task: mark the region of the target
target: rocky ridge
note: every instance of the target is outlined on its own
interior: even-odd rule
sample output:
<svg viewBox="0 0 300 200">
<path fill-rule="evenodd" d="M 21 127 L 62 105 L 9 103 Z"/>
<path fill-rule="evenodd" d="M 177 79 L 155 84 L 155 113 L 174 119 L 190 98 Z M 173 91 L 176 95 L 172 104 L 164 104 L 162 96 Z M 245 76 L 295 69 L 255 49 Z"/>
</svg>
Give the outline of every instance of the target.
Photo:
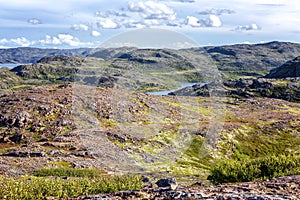
<svg viewBox="0 0 300 200">
<path fill-rule="evenodd" d="M 17 47 L 19 48 L 0 49 L 0 63 L 18 63 L 22 64 L 31 63 L 35 63 L 42 58 L 46 56 L 55 56 L 59 55 L 70 56 L 86 56 L 90 54 L 91 49 L 86 48 L 72 49 L 45 49 L 39 48 L 21 47 Z"/>
<path fill-rule="evenodd" d="M 257 77 L 266 75 L 271 70 L 300 55 L 300 45 L 295 43 L 273 41 L 268 43 L 247 45 L 249 44 L 242 44 L 218 46 L 209 46 L 205 47 L 176 50 L 166 49 L 140 49 L 132 48 L 90 49 L 74 49 L 62 50 L 48 49 L 26 48 L 0 49 L 0 63 L 35 63 L 43 57 L 60 55 L 65 56 L 88 56 L 101 58 L 107 61 L 111 61 L 113 65 L 123 64 L 129 62 L 135 64 L 149 64 L 156 61 L 154 58 L 168 59 L 173 65 L 177 63 L 185 63 L 189 66 L 189 61 L 196 56 L 201 57 L 201 59 L 191 64 L 194 64 L 201 61 L 201 66 L 206 66 L 202 69 L 207 72 L 210 66 L 215 66 L 223 75 L 225 79 L 240 77 Z"/>
</svg>

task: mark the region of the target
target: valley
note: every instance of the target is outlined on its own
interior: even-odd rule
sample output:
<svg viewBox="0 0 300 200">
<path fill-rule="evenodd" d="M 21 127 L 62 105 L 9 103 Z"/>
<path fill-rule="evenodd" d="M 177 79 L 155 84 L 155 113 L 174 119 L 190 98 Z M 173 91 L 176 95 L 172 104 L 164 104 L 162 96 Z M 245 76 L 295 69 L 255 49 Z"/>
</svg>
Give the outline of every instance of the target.
<svg viewBox="0 0 300 200">
<path fill-rule="evenodd" d="M 136 189 L 151 191 L 159 193 L 159 187 L 153 181 L 161 178 L 176 177 L 181 193 L 201 191 L 207 197 L 212 199 L 218 196 L 229 197 L 225 190 L 240 186 L 229 186 L 233 182 L 247 182 L 243 189 L 252 186 L 256 189 L 259 180 L 269 180 L 271 185 L 278 180 L 288 182 L 287 179 L 272 179 L 284 176 L 296 177 L 289 184 L 298 183 L 300 171 L 300 87 L 299 66 L 300 45 L 295 43 L 279 42 L 270 43 L 249 45 L 241 44 L 216 47 L 206 47 L 176 50 L 166 49 L 144 49 L 128 48 L 106 49 L 86 49 L 62 51 L 35 49 L 31 55 L 27 49 L 18 49 L 2 50 L 1 62 L 10 63 L 20 62 L 25 63 L 12 68 L 0 68 L 0 172 L 3 177 L 31 177 L 39 169 L 97 169 L 107 176 L 128 174 L 146 177 L 151 181 L 144 181 L 144 187 Z M 11 51 L 21 51 L 28 55 L 17 59 L 11 59 Z M 258 190 L 246 198 L 259 195 L 268 199 L 265 188 L 265 192 Z M 269 198 L 284 198 L 284 189 Z M 290 199 L 300 198 L 298 194 L 292 193 Z M 248 173 L 244 174 L 239 169 Z"/>
</svg>

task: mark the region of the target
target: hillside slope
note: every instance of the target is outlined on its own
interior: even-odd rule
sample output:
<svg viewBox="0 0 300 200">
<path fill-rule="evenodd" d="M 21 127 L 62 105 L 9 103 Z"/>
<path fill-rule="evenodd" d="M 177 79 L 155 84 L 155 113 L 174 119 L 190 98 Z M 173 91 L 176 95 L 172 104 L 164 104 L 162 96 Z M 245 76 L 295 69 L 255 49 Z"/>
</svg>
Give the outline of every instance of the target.
<svg viewBox="0 0 300 200">
<path fill-rule="evenodd" d="M 222 157 L 235 158 L 246 156 L 250 158 L 255 158 L 273 154 L 299 153 L 300 137 L 300 105 L 281 100 L 256 98 L 250 99 L 242 99 L 220 98 L 159 96 L 121 90 L 99 88 L 77 85 L 57 85 L 37 87 L 33 89 L 23 90 L 10 94 L 0 96 L 0 119 L 1 173 L 8 174 L 22 174 L 30 172 L 34 169 L 48 166 L 57 160 L 71 163 L 75 166 L 90 167 L 97 167 L 108 170 L 161 172 L 168 171 L 175 175 L 194 175 L 202 177 L 207 176 L 208 170 L 216 158 Z"/>
</svg>

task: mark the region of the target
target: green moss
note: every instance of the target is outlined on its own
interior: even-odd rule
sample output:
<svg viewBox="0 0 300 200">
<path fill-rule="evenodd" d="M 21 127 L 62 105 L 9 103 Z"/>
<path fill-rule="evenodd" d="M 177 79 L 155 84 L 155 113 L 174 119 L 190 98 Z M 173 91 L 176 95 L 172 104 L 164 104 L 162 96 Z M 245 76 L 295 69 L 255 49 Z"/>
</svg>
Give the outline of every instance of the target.
<svg viewBox="0 0 300 200">
<path fill-rule="evenodd" d="M 292 152 L 296 152 L 300 153 L 298 149 L 300 142 L 300 135 L 294 132 L 292 128 L 281 129 L 283 130 L 268 128 L 273 126 L 271 122 L 268 127 L 266 122 L 264 127 L 260 121 L 260 125 L 244 125 L 230 133 L 225 133 L 225 132 L 221 134 L 222 140 L 218 144 L 219 149 L 222 154 L 237 159 L 247 157 L 252 158 L 266 156 L 272 154 L 288 153 Z"/>
</svg>

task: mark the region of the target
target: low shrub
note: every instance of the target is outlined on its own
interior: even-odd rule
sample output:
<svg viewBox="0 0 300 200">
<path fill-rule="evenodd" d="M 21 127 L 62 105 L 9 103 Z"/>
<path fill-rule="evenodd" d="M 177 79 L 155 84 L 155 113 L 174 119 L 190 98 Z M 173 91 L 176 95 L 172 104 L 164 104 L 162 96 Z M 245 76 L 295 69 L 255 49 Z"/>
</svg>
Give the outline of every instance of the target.
<svg viewBox="0 0 300 200">
<path fill-rule="evenodd" d="M 261 180 L 276 177 L 298 174 L 300 174 L 300 156 L 288 155 L 271 155 L 273 156 L 264 157 L 253 159 L 246 158 L 239 160 L 235 160 L 231 159 L 215 161 L 217 162 L 212 166 L 210 174 L 207 179 L 216 184 L 222 183 L 235 182 L 243 182 L 257 180 Z"/>
<path fill-rule="evenodd" d="M 1 186 L 0 189 L 0 199 L 5 199 L 14 200 L 25 199 L 29 200 L 34 199 L 46 199 L 50 197 L 55 199 L 78 196 L 82 195 L 95 194 L 106 193 L 124 190 L 131 190 L 140 189 L 142 186 L 141 176 L 127 175 L 129 176 L 122 176 L 102 177 L 90 178 L 86 177 L 82 178 L 69 178 L 65 179 L 57 177 L 41 177 L 19 178 L 10 178 L 0 177 Z"/>
<path fill-rule="evenodd" d="M 97 169 L 81 168 L 46 168 L 42 169 L 39 169 L 35 171 L 34 171 L 33 175 L 39 177 L 53 176 L 62 177 L 99 177 L 103 174 L 102 173 L 101 171 Z"/>
</svg>

